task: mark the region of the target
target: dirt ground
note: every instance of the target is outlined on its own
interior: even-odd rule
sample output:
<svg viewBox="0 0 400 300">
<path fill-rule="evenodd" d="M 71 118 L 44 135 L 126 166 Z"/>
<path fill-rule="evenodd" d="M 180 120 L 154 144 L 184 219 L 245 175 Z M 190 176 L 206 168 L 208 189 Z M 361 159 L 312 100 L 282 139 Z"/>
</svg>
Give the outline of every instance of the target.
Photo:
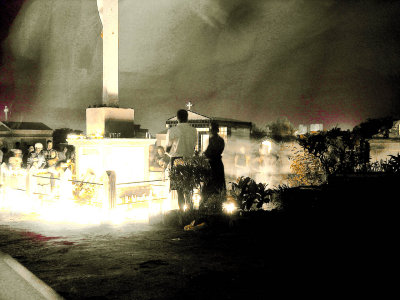
<svg viewBox="0 0 400 300">
<path fill-rule="evenodd" d="M 285 217 L 265 214 L 249 218 L 239 218 L 230 223 L 227 217 L 206 220 L 209 226 L 199 231 L 185 231 L 178 225 L 176 216 L 172 213 L 163 222 L 154 225 L 134 224 L 126 224 L 122 226 L 102 225 L 88 227 L 74 227 L 13 220 L 2 216 L 0 226 L 0 250 L 12 256 L 66 299 L 240 299 L 265 299 L 274 292 L 282 293 L 300 289 L 307 294 L 315 291 L 315 286 L 330 283 L 329 277 L 333 271 L 334 261 L 326 250 L 326 245 L 309 226 L 316 224 L 311 222 L 295 224 Z"/>
</svg>

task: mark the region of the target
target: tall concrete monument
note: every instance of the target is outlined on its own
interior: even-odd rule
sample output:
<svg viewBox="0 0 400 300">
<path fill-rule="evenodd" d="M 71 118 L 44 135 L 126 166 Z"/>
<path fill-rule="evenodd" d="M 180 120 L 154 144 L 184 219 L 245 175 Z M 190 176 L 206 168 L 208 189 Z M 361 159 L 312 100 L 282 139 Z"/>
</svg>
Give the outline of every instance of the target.
<svg viewBox="0 0 400 300">
<path fill-rule="evenodd" d="M 103 45 L 103 80 L 102 107 L 88 108 L 86 111 L 86 134 L 107 137 L 111 137 L 131 138 L 136 136 L 134 121 L 134 110 L 131 108 L 119 108 L 119 103 L 118 94 L 119 90 L 118 85 L 118 64 L 119 42 L 118 38 L 119 26 L 118 0 L 97 0 L 97 6 L 103 27 L 102 33 Z"/>
<path fill-rule="evenodd" d="M 118 29 L 119 23 L 118 0 L 97 0 L 97 5 L 100 17 L 103 27 L 102 35 L 103 41 L 103 95 L 102 99 L 104 105 L 118 105 L 118 47 L 119 37 L 118 39 L 119 27 Z"/>
<path fill-rule="evenodd" d="M 101 21 L 103 25 L 103 94 L 101 107 L 86 108 L 86 139 L 67 140 L 76 148 L 76 174 L 78 178 L 83 178 L 88 170 L 92 170 L 97 174 L 102 174 L 107 171 L 115 171 L 117 182 L 145 181 L 149 179 L 149 146 L 155 143 L 155 139 L 136 138 L 135 130 L 139 126 L 134 124 L 134 110 L 130 108 L 118 108 L 118 101 L 118 0 L 97 0 L 97 4 Z"/>
</svg>

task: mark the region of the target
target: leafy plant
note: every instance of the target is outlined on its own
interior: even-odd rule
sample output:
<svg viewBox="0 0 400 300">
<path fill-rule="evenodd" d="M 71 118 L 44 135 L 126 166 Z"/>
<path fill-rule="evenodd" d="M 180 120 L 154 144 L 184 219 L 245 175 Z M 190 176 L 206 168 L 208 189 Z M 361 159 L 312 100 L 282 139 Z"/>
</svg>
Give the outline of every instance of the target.
<svg viewBox="0 0 400 300">
<path fill-rule="evenodd" d="M 291 203 L 290 202 L 290 194 L 295 188 L 290 187 L 289 185 L 283 184 L 281 185 L 280 185 L 273 190 L 273 192 L 276 196 L 274 200 L 275 204 L 281 209 L 283 209 L 287 210 Z"/>
<path fill-rule="evenodd" d="M 391 116 L 387 116 L 385 117 L 376 119 L 372 119 L 370 118 L 365 121 L 354 127 L 353 132 L 355 134 L 363 138 L 367 139 L 372 138 L 372 136 L 376 134 L 381 133 L 383 137 L 388 137 L 389 131 L 390 127 L 391 128 L 394 121 L 398 120 L 398 119 Z"/>
<path fill-rule="evenodd" d="M 269 135 L 274 141 L 279 142 L 291 141 L 295 139 L 295 138 L 294 134 L 296 130 L 295 128 L 287 118 L 280 118 L 273 122 L 267 125 Z"/>
<path fill-rule="evenodd" d="M 360 139 L 355 135 L 349 131 L 343 131 L 338 128 L 334 128 L 325 132 L 320 132 L 317 134 L 306 134 L 298 139 L 299 144 L 306 150 L 313 155 L 319 160 L 326 175 L 338 173 L 353 173 L 355 169 L 368 163 L 368 149 L 365 144 L 365 141 Z"/>
<path fill-rule="evenodd" d="M 275 191 L 278 195 L 282 195 L 290 190 L 292 188 L 289 185 L 283 184 L 281 185 L 279 185 L 276 189 L 275 187 L 274 193 Z"/>
<path fill-rule="evenodd" d="M 205 201 L 201 201 L 199 208 L 199 214 L 209 215 L 212 214 L 220 214 L 222 211 L 222 204 L 227 200 L 226 193 L 222 192 L 218 194 L 213 194 L 208 197 Z"/>
<path fill-rule="evenodd" d="M 383 167 L 384 161 L 382 160 L 380 161 L 378 163 L 378 161 L 370 163 L 370 162 L 366 164 L 359 166 L 357 166 L 354 170 L 355 173 L 360 173 L 379 172 L 384 172 L 384 168 Z"/>
<path fill-rule="evenodd" d="M 80 130 L 76 130 L 68 128 L 58 128 L 60 129 L 55 129 L 52 134 L 54 147 L 58 147 L 59 144 L 66 143 L 67 136 L 70 134 L 80 134 L 83 132 Z"/>
<path fill-rule="evenodd" d="M 231 182 L 232 188 L 232 195 L 236 200 L 241 210 L 260 209 L 264 203 L 270 202 L 270 197 L 273 191 L 267 188 L 267 184 L 259 183 L 257 184 L 254 180 L 249 177 L 241 177 L 235 182 Z"/>
<path fill-rule="evenodd" d="M 356 174 L 357 173 L 362 173 L 360 172 L 367 173 L 371 172 L 392 173 L 390 174 L 397 173 L 395 174 L 400 173 L 400 154 L 395 155 L 397 156 L 391 155 L 389 155 L 389 159 L 377 161 L 370 163 L 366 164 L 363 166 L 355 169 Z"/>
<path fill-rule="evenodd" d="M 324 182 L 324 178 L 323 169 L 320 160 L 319 160 L 307 150 L 301 149 L 302 150 L 293 149 L 294 154 L 289 158 L 292 162 L 290 166 L 292 173 L 288 175 L 288 180 L 291 186 L 299 186 L 320 185 Z"/>
<path fill-rule="evenodd" d="M 170 174 L 170 178 L 174 183 L 175 187 L 182 190 L 186 193 L 191 193 L 196 188 L 201 191 L 203 185 L 208 182 L 211 177 L 211 169 L 209 164 L 206 158 L 202 156 L 195 156 L 188 159 L 183 160 L 179 160 L 175 165 L 171 167 Z"/>
<path fill-rule="evenodd" d="M 262 140 L 269 135 L 266 129 L 257 127 L 257 126 L 253 124 L 251 131 L 251 138 L 254 140 L 258 140 L 258 141 Z"/>
<path fill-rule="evenodd" d="M 389 173 L 394 173 L 399 174 L 400 172 L 400 154 L 395 155 L 397 156 L 391 155 L 389 155 L 390 159 L 385 161 L 381 162 L 381 166 L 384 172 Z"/>
</svg>

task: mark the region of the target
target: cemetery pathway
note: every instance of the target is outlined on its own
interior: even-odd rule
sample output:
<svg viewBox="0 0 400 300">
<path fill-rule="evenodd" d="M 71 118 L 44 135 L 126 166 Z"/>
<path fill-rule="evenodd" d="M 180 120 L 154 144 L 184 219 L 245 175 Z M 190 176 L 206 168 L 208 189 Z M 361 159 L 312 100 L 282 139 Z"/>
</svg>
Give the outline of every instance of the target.
<svg viewBox="0 0 400 300">
<path fill-rule="evenodd" d="M 66 299 L 234 299 L 263 298 L 274 290 L 282 292 L 281 287 L 302 280 L 314 283 L 320 271 L 328 267 L 323 260 L 315 264 L 310 261 L 311 256 L 305 252 L 304 235 L 283 233 L 278 226 L 271 228 L 271 224 L 258 224 L 250 228 L 245 226 L 209 228 L 197 232 L 185 231 L 175 224 L 163 225 L 145 225 L 131 224 L 120 226 L 109 226 L 105 225 L 80 228 L 60 228 L 54 225 L 2 221 L 0 227 L 0 250 L 9 254 Z"/>
</svg>

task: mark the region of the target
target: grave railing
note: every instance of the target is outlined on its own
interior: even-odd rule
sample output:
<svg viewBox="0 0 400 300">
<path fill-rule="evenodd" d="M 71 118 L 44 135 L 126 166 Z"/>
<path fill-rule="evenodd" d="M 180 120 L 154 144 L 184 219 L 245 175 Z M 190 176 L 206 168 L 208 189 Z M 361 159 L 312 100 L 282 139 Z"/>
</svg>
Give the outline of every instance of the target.
<svg viewBox="0 0 400 300">
<path fill-rule="evenodd" d="M 29 169 L 10 170 L 3 165 L 0 169 L 0 184 L 4 197 L 8 193 L 4 190 L 10 190 L 25 193 L 28 198 L 38 197 L 44 200 L 51 201 L 56 201 L 61 199 L 78 202 L 85 205 L 92 205 L 101 206 L 108 209 L 113 209 L 119 206 L 123 206 L 132 207 L 132 205 L 154 201 L 165 201 L 170 197 L 168 181 L 161 179 L 116 183 L 116 175 L 114 171 L 108 171 L 100 177 L 100 182 L 96 182 L 92 179 L 84 178 L 80 180 L 71 178 L 71 174 L 59 177 L 50 171 Z"/>
</svg>

